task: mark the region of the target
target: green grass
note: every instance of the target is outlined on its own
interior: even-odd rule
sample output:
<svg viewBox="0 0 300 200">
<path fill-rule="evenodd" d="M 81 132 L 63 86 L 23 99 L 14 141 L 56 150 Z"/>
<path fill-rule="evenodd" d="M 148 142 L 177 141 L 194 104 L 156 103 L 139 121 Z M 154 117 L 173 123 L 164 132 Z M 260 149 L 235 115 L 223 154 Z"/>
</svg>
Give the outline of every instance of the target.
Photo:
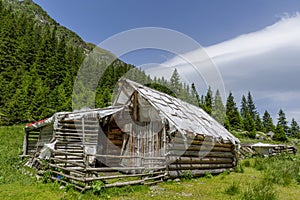
<svg viewBox="0 0 300 200">
<path fill-rule="evenodd" d="M 75 199 L 140 199 L 146 200 L 165 199 L 248 199 L 285 199 L 290 200 L 299 199 L 300 195 L 300 160 L 299 156 L 280 156 L 269 158 L 253 158 L 242 161 L 236 171 L 231 173 L 227 171 L 217 176 L 209 176 L 198 178 L 191 178 L 188 170 L 180 182 L 172 181 L 162 183 L 152 186 L 130 186 L 119 188 L 112 188 L 101 190 L 99 194 L 95 195 L 91 190 L 83 194 L 68 187 L 60 189 L 59 183 L 50 183 L 44 184 L 28 174 L 22 173 L 24 163 L 19 156 L 22 150 L 23 132 L 23 126 L 14 126 L 12 127 L 0 127 L 0 135 L 1 139 L 0 146 L 0 199 L 14 199 L 42 200 Z"/>
</svg>

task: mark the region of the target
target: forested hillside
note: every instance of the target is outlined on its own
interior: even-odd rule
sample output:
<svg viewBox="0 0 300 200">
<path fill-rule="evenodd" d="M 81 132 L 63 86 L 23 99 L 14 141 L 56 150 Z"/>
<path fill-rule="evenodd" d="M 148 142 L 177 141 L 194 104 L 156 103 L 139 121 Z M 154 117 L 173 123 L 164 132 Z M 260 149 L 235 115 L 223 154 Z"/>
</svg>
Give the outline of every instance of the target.
<svg viewBox="0 0 300 200">
<path fill-rule="evenodd" d="M 85 43 L 81 38 L 71 31 L 61 26 L 52 19 L 38 6 L 31 1 L 2 0 L 0 3 L 0 101 L 0 124 L 5 125 L 16 123 L 28 122 L 48 117 L 58 111 L 71 111 L 73 83 L 79 68 L 86 54 L 91 51 L 94 45 Z M 116 69 L 114 73 L 107 75 L 112 78 L 104 85 L 107 87 L 114 84 L 125 71 L 133 67 L 117 60 L 110 66 Z M 104 50 L 97 48 L 97 53 L 99 57 L 99 61 L 111 58 L 113 55 Z M 107 101 L 102 102 L 101 106 L 105 106 Z M 111 93 L 111 89 L 105 92 Z"/>
</svg>

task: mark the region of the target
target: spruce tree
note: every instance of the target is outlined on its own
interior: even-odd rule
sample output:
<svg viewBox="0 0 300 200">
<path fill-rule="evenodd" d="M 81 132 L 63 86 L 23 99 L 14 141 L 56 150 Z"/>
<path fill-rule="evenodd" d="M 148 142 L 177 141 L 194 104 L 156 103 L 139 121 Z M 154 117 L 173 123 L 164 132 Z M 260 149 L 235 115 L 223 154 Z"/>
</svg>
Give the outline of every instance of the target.
<svg viewBox="0 0 300 200">
<path fill-rule="evenodd" d="M 225 108 L 223 104 L 221 96 L 219 90 L 217 90 L 215 95 L 214 100 L 212 111 L 212 117 L 218 121 L 219 123 L 224 124 L 226 112 L 225 113 Z"/>
<path fill-rule="evenodd" d="M 248 108 L 248 104 L 246 99 L 244 95 L 243 94 L 241 102 L 241 106 L 240 113 L 242 118 L 245 119 L 247 115 L 248 111 L 249 113 Z"/>
<path fill-rule="evenodd" d="M 194 83 L 192 83 L 191 88 L 191 95 L 192 103 L 197 106 L 200 107 L 200 100 L 199 95 L 197 91 Z"/>
<path fill-rule="evenodd" d="M 211 87 L 209 87 L 206 94 L 204 102 L 204 109 L 210 116 L 212 113 L 213 99 Z"/>
<path fill-rule="evenodd" d="M 273 123 L 273 121 L 270 115 L 266 109 L 263 116 L 263 125 L 266 133 L 271 132 L 269 131 L 275 132 L 275 127 Z"/>
<path fill-rule="evenodd" d="M 180 77 L 178 72 L 176 68 L 175 67 L 175 71 L 174 69 L 172 76 L 171 74 L 170 83 L 170 89 L 174 91 L 174 93 L 178 95 L 180 91 Z"/>
<path fill-rule="evenodd" d="M 292 118 L 290 132 L 292 137 L 296 137 L 300 132 L 300 128 L 297 122 L 296 122 L 294 118 Z"/>
<path fill-rule="evenodd" d="M 285 132 L 282 126 L 281 125 L 277 125 L 275 132 L 275 133 L 272 139 L 277 141 L 281 141 L 284 142 L 288 140 Z"/>
<path fill-rule="evenodd" d="M 248 109 L 247 109 L 251 116 L 253 120 L 254 120 L 257 113 L 255 105 L 253 101 L 252 96 L 249 90 L 247 98 L 247 105 Z"/>
<path fill-rule="evenodd" d="M 281 126 L 283 129 L 286 135 L 288 133 L 289 129 L 288 125 L 287 125 L 288 123 L 286 119 L 286 117 L 284 112 L 281 108 L 278 113 L 278 121 L 277 126 Z"/>
<path fill-rule="evenodd" d="M 229 122 L 229 123 L 231 130 L 238 130 L 242 128 L 242 123 L 240 115 L 232 94 L 232 92 L 230 92 L 228 98 L 227 97 L 226 108 L 226 115 Z"/>
</svg>

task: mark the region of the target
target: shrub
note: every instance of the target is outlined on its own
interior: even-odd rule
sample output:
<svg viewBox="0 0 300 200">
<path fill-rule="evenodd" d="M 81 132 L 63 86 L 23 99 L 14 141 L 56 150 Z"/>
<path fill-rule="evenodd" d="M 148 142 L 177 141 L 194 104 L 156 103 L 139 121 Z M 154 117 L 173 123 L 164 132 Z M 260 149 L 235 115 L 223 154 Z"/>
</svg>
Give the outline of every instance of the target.
<svg viewBox="0 0 300 200">
<path fill-rule="evenodd" d="M 240 190 L 240 185 L 236 182 L 234 181 L 229 187 L 225 189 L 225 193 L 232 196 L 238 194 Z"/>
<path fill-rule="evenodd" d="M 94 181 L 92 184 L 92 191 L 96 194 L 100 194 L 100 192 L 103 188 L 105 185 L 105 183 L 100 180 L 96 180 L 98 181 Z"/>
<path fill-rule="evenodd" d="M 240 164 L 240 161 L 234 169 L 235 172 L 238 173 L 244 173 L 244 169 L 241 163 Z"/>
<path fill-rule="evenodd" d="M 250 167 L 251 165 L 249 160 L 245 160 L 243 163 L 244 166 L 246 167 Z"/>
<path fill-rule="evenodd" d="M 183 173 L 181 174 L 181 178 L 185 180 L 191 180 L 193 178 L 193 174 L 192 174 L 191 170 L 187 170 L 183 171 Z"/>
<path fill-rule="evenodd" d="M 209 179 L 213 177 L 211 173 L 207 172 L 206 171 L 204 177 L 206 178 L 210 178 Z"/>
</svg>

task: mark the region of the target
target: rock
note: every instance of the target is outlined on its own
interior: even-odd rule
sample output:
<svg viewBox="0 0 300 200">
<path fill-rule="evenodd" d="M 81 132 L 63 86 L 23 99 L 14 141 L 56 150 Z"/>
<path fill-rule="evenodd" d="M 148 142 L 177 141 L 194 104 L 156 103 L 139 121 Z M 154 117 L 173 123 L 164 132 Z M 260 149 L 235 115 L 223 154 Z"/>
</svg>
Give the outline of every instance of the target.
<svg viewBox="0 0 300 200">
<path fill-rule="evenodd" d="M 180 180 L 181 179 L 177 178 L 173 180 L 176 182 L 180 182 Z"/>
</svg>

